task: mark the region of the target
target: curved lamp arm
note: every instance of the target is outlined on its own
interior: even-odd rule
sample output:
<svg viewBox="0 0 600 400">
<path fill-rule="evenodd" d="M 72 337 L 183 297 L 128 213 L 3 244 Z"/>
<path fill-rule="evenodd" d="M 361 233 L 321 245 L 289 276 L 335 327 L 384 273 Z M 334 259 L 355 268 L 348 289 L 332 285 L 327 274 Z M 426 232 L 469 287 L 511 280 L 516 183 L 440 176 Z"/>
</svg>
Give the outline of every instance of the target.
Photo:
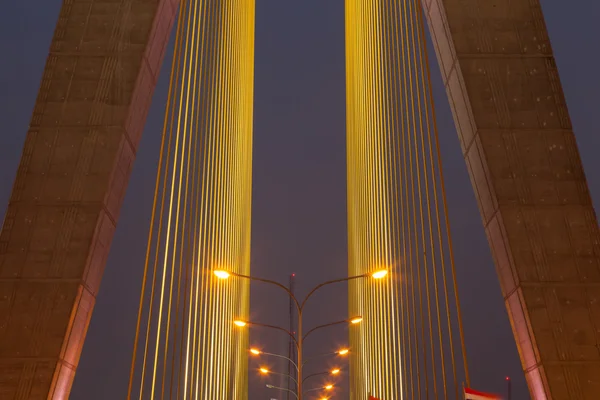
<svg viewBox="0 0 600 400">
<path fill-rule="evenodd" d="M 247 323 L 245 324 L 263 327 L 278 330 L 284 332 L 290 336 L 293 340 L 296 345 L 297 348 L 299 348 L 299 345 L 297 340 L 293 333 L 283 328 L 277 326 L 260 323 L 248 321 L 244 321 Z"/>
<path fill-rule="evenodd" d="M 345 320 L 342 320 L 331 323 L 326 324 L 315 327 L 308 331 L 302 338 L 303 341 L 313 332 L 319 329 L 325 328 L 331 326 L 337 325 L 350 322 L 349 318 Z"/>
<path fill-rule="evenodd" d="M 296 306 L 299 312 L 301 308 L 299 302 L 295 296 L 291 291 L 291 290 L 282 284 L 276 281 L 252 276 L 235 273 L 236 272 L 226 271 L 232 276 L 233 276 L 250 280 L 264 283 L 274 285 L 284 290 L 288 295 L 294 302 Z"/>
<path fill-rule="evenodd" d="M 306 359 L 302 364 L 303 366 L 308 363 L 313 361 L 319 358 L 326 357 L 326 356 L 335 355 L 339 353 L 339 351 L 333 351 L 335 352 L 331 352 L 319 354 L 316 355 Z"/>
<path fill-rule="evenodd" d="M 312 377 L 314 377 L 322 375 L 328 375 L 331 373 L 329 372 L 319 372 L 321 373 L 317 373 L 311 374 L 305 377 L 302 382 L 304 383 L 306 380 Z"/>
<path fill-rule="evenodd" d="M 316 291 L 325 286 L 332 284 L 344 282 L 352 280 L 357 279 L 368 277 L 371 275 L 369 274 L 363 274 L 361 275 L 353 276 L 339 279 L 331 280 L 320 284 L 313 288 L 304 299 L 299 307 L 301 311 L 304 307 L 307 301 Z"/>
<path fill-rule="evenodd" d="M 260 354 L 263 354 L 269 356 L 281 358 L 286 360 L 293 364 L 296 369 L 296 372 L 298 369 L 298 365 L 291 359 L 285 356 L 277 354 L 265 352 L 262 352 L 261 350 Z"/>
<path fill-rule="evenodd" d="M 277 375 L 288 378 L 292 379 L 296 384 L 296 386 L 298 386 L 298 382 L 295 378 L 288 374 L 285 374 L 277 372 L 269 371 L 269 372 L 265 374 L 268 375 L 272 374 Z"/>
<path fill-rule="evenodd" d="M 273 385 L 267 384 L 266 387 L 270 389 L 280 390 L 283 391 L 287 391 L 291 393 L 298 399 L 298 395 L 293 391 L 289 389 L 280 387 L 277 387 Z"/>
<path fill-rule="evenodd" d="M 315 388 L 304 391 L 304 393 L 313 392 L 311 391 L 316 391 L 324 389 L 328 388 L 326 387 L 328 386 L 323 386 L 321 387 Z"/>
</svg>

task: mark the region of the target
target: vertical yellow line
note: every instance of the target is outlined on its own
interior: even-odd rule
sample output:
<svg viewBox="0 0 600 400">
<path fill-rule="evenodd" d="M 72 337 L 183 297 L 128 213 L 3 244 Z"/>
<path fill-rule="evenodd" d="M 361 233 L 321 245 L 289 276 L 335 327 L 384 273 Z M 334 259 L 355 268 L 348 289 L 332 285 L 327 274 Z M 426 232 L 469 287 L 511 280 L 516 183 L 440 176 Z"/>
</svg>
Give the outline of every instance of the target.
<svg viewBox="0 0 600 400">
<path fill-rule="evenodd" d="M 209 352 L 211 339 L 208 332 L 213 323 L 212 312 L 212 291 L 213 287 L 211 277 L 208 270 L 212 261 L 210 249 L 214 238 L 210 228 L 213 222 L 214 214 L 213 210 L 215 199 L 215 187 L 216 143 L 214 129 L 214 118 L 216 110 L 216 78 L 218 66 L 215 59 L 217 52 L 216 48 L 218 39 L 216 32 L 215 22 L 217 10 L 215 3 L 211 1 L 208 26 L 208 33 L 212 36 L 211 44 L 208 50 L 207 60 L 210 64 L 210 73 L 207 78 L 209 88 L 206 95 L 208 103 L 207 110 L 206 129 L 210 144 L 208 160 L 209 171 L 206 178 L 207 192 L 207 198 L 204 213 L 205 222 L 202 231 L 205 237 L 203 241 L 202 263 L 199 268 L 203 276 L 202 294 L 204 299 L 201 324 L 202 330 L 201 338 L 196 357 L 197 376 L 194 400 L 206 398 L 206 386 L 211 384 L 210 380 L 205 377 L 206 363 L 210 356 Z M 202 393 L 199 398 L 199 391 Z"/>
</svg>

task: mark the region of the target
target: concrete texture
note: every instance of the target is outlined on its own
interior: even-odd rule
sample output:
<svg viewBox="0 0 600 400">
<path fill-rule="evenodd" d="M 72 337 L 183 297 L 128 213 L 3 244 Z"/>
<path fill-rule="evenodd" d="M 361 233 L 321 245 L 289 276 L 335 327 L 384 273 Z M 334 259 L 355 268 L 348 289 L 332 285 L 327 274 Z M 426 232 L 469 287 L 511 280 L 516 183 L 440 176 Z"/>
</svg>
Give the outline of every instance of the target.
<svg viewBox="0 0 600 400">
<path fill-rule="evenodd" d="M 539 0 L 422 0 L 466 162 L 498 273 L 502 291 L 532 398 L 536 400 L 600 400 L 600 235 L 543 17 Z"/>
<path fill-rule="evenodd" d="M 34 399 L 67 399 L 74 377 L 130 173 L 179 0 L 64 0 L 48 57 L 7 212 L 0 236 L 0 398 L 9 400 Z"/>
</svg>

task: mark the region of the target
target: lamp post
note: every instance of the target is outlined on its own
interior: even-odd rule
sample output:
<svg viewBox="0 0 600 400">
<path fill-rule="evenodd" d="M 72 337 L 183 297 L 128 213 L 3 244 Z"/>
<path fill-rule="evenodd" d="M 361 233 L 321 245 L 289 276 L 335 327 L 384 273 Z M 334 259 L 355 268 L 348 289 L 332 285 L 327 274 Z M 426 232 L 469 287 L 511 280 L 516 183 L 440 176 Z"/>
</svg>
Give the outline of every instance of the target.
<svg viewBox="0 0 600 400">
<path fill-rule="evenodd" d="M 293 365 L 297 373 L 298 367 L 298 365 L 291 359 L 285 356 L 277 354 L 266 352 L 264 352 L 260 350 L 255 348 L 252 348 L 249 350 L 251 354 L 258 356 L 259 355 L 263 355 L 280 358 L 284 359 L 291 363 Z"/>
<path fill-rule="evenodd" d="M 335 355 L 342 357 L 343 357 L 349 354 L 350 350 L 347 348 L 342 348 L 336 351 L 320 354 L 307 358 L 303 361 L 303 365 L 305 365 L 308 363 L 320 358 L 328 356 Z"/>
<path fill-rule="evenodd" d="M 310 378 L 323 375 L 330 375 L 335 376 L 339 374 L 341 372 L 339 368 L 336 368 L 330 371 L 325 371 L 317 373 L 311 374 L 303 378 L 303 382 L 309 379 Z"/>
<path fill-rule="evenodd" d="M 305 338 L 316 330 L 343 323 L 357 324 L 362 321 L 362 316 L 357 316 L 343 320 L 323 325 L 318 326 L 310 330 L 303 337 L 303 310 L 308 300 L 315 292 L 324 287 L 329 285 L 353 280 L 366 278 L 381 279 L 388 275 L 388 269 L 382 269 L 368 273 L 324 282 L 314 287 L 301 302 L 295 296 L 290 289 L 278 282 L 272 280 L 246 275 L 224 270 L 214 270 L 213 272 L 216 277 L 224 280 L 233 277 L 241 278 L 273 285 L 283 289 L 293 301 L 297 309 L 298 314 L 297 323 L 297 333 L 296 335 L 280 327 L 239 320 L 233 321 L 237 326 L 243 327 L 249 324 L 259 326 L 280 330 L 291 336 L 295 343 L 298 351 L 297 362 L 297 396 L 298 400 L 302 400 L 303 392 L 302 393 L 303 352 L 303 345 Z"/>
<path fill-rule="evenodd" d="M 328 390 L 328 391 L 333 389 L 335 385 L 329 384 L 328 385 L 316 388 L 310 389 L 304 392 L 306 393 L 314 391 L 323 390 L 323 389 Z"/>
</svg>

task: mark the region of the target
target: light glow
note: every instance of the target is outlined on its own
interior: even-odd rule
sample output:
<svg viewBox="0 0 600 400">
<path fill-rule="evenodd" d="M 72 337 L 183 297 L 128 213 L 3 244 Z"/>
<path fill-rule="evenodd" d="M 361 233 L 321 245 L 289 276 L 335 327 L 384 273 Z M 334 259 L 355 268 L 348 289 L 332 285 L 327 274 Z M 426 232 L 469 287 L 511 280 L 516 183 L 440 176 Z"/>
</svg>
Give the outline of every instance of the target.
<svg viewBox="0 0 600 400">
<path fill-rule="evenodd" d="M 388 270 L 386 269 L 382 269 L 384 270 L 379 270 L 374 272 L 371 274 L 372 278 L 377 279 L 381 279 L 388 275 Z"/>
<path fill-rule="evenodd" d="M 343 356 L 344 355 L 345 355 L 349 353 L 349 349 L 342 349 L 338 351 L 338 354 Z"/>
<path fill-rule="evenodd" d="M 253 348 L 249 350 L 251 351 L 250 352 L 255 355 L 260 355 L 261 353 L 261 351 L 257 349 Z"/>
<path fill-rule="evenodd" d="M 364 319 L 360 316 L 358 316 L 353 318 L 349 321 L 353 324 L 357 324 L 359 323 Z"/>
<path fill-rule="evenodd" d="M 215 276 L 220 279 L 224 280 L 228 279 L 231 275 L 230 273 L 224 270 L 215 270 L 214 273 Z"/>
<path fill-rule="evenodd" d="M 334 386 L 330 384 L 324 387 L 326 390 L 332 390 Z"/>
<path fill-rule="evenodd" d="M 340 369 L 336 369 L 338 368 L 334 369 L 331 372 L 332 375 L 336 375 L 340 373 Z"/>
<path fill-rule="evenodd" d="M 245 327 L 247 324 L 247 322 L 240 320 L 235 320 L 234 323 L 236 326 L 241 327 Z"/>
<path fill-rule="evenodd" d="M 260 368 L 259 371 L 263 374 L 267 374 L 271 372 L 268 369 L 264 368 Z"/>
</svg>

